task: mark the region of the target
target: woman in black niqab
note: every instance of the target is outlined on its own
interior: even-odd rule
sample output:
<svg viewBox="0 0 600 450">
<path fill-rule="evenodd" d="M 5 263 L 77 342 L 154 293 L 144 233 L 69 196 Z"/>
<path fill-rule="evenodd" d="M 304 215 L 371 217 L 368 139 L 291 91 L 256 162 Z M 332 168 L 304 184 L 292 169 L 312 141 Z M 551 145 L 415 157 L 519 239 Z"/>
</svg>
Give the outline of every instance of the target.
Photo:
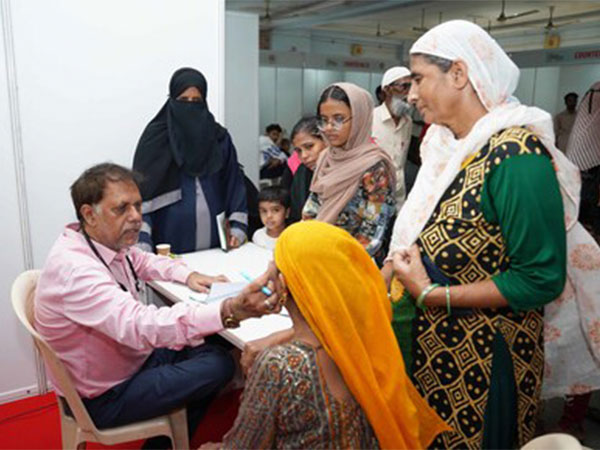
<svg viewBox="0 0 600 450">
<path fill-rule="evenodd" d="M 227 130 L 217 123 L 206 102 L 208 89 L 205 77 L 197 70 L 190 68 L 181 68 L 174 73 L 169 84 L 169 97 L 159 112 L 146 127 L 139 141 L 134 157 L 133 168 L 144 176 L 140 187 L 144 205 L 145 221 L 152 232 L 140 235 L 142 246 L 147 243 L 150 248 L 159 241 L 171 243 L 173 250 L 179 252 L 199 250 L 216 246 L 215 238 L 216 234 L 214 216 L 225 210 L 233 230 L 238 225 L 237 240 L 238 246 L 245 238 L 247 219 L 247 211 L 245 199 L 245 188 L 239 170 L 236 153 Z M 204 191 L 200 202 L 193 198 L 194 190 L 188 186 L 191 179 L 198 180 Z M 193 227 L 209 228 L 205 233 L 190 229 L 189 218 L 198 217 Z M 178 217 L 182 222 L 183 232 L 177 231 Z M 231 191 L 241 187 L 242 195 Z M 211 218 L 199 217 L 203 212 Z"/>
<path fill-rule="evenodd" d="M 174 73 L 171 79 L 169 89 L 169 98 L 159 112 L 148 125 L 141 137 L 135 153 L 133 167 L 137 171 L 145 175 L 141 187 L 143 200 L 146 201 L 179 188 L 179 171 L 183 170 L 187 175 L 201 177 L 215 173 L 221 169 L 223 162 L 222 153 L 219 149 L 219 143 L 225 136 L 226 130 L 216 122 L 206 103 L 207 95 L 207 81 L 200 72 L 191 68 L 181 68 Z M 193 101 L 178 99 L 189 87 L 196 87 L 201 93 L 201 101 Z"/>
</svg>

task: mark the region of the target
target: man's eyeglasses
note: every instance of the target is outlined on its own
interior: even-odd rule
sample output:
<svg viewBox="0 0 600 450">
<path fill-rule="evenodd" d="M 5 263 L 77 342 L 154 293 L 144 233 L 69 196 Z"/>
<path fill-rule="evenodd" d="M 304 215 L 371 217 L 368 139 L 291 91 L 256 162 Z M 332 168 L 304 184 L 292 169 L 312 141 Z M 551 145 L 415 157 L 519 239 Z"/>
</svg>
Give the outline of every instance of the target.
<svg viewBox="0 0 600 450">
<path fill-rule="evenodd" d="M 346 118 L 342 116 L 335 116 L 330 119 L 327 119 L 323 117 L 319 117 L 317 121 L 317 126 L 320 131 L 324 131 L 329 123 L 334 130 L 340 130 L 343 125 L 351 120 L 352 116 Z"/>
<path fill-rule="evenodd" d="M 400 89 L 402 90 L 406 90 L 410 89 L 411 85 L 411 82 L 405 82 L 401 83 L 396 81 L 386 85 L 392 88 Z"/>
</svg>

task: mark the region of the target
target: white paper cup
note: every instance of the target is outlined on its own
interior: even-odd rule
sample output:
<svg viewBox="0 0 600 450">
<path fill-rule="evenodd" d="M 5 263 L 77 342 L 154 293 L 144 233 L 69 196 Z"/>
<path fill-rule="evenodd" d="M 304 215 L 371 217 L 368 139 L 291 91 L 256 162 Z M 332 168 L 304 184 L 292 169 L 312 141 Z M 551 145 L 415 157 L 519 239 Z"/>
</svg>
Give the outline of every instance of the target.
<svg viewBox="0 0 600 450">
<path fill-rule="evenodd" d="M 163 244 L 157 244 L 155 248 L 156 248 L 156 253 L 159 255 L 167 256 L 170 254 L 171 248 L 170 244 L 166 243 L 161 243 Z"/>
</svg>

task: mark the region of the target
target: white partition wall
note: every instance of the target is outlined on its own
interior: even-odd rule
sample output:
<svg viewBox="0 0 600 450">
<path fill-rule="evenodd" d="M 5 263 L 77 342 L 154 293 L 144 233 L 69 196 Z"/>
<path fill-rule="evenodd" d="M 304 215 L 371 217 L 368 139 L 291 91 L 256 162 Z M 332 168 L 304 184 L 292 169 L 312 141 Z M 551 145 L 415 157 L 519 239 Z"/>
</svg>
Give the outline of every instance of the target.
<svg viewBox="0 0 600 450">
<path fill-rule="evenodd" d="M 259 71 L 260 113 L 260 119 L 261 133 L 265 126 L 271 123 L 279 123 L 289 135 L 293 126 L 301 117 L 316 114 L 316 108 L 320 94 L 329 85 L 336 82 L 345 81 L 353 83 L 369 91 L 374 98 L 375 88 L 381 83 L 382 73 L 378 73 L 321 69 L 262 66 Z"/>
<path fill-rule="evenodd" d="M 5 297 L 0 306 L 3 369 L 0 374 L 0 402 L 24 395 L 34 382 L 31 346 L 26 344 L 7 299 L 9 287 L 17 273 L 26 268 L 20 224 L 29 219 L 31 227 L 32 266 L 40 269 L 52 244 L 65 224 L 75 220 L 68 191 L 69 186 L 84 169 L 99 162 L 110 161 L 129 166 L 139 137 L 145 125 L 158 111 L 166 99 L 170 76 L 178 67 L 189 66 L 202 70 L 208 81 L 208 104 L 216 119 L 223 122 L 224 99 L 224 0 L 178 0 L 177 5 L 164 0 L 30 0 L 26 1 L 0 0 L 2 4 L 3 54 L 14 54 L 16 85 L 9 86 L 10 67 L 0 73 L 0 130 L 3 219 L 0 232 L 3 237 L 0 282 Z M 20 185 L 24 188 L 29 207 L 28 217 L 20 217 L 16 197 L 15 158 L 23 163 L 25 178 Z M 18 96 L 23 153 L 14 145 L 16 131 L 13 126 L 17 112 L 6 110 L 7 93 Z"/>
<path fill-rule="evenodd" d="M 584 65 L 569 65 L 531 68 L 521 69 L 519 84 L 515 94 L 522 103 L 539 107 L 547 111 L 553 115 L 565 109 L 564 96 L 570 92 L 577 92 L 580 100 L 594 82 L 600 81 L 600 64 L 588 64 Z"/>
<path fill-rule="evenodd" d="M 335 82 L 344 81 L 345 77 L 344 72 L 335 70 L 323 70 L 321 69 L 317 71 L 317 80 L 315 86 L 315 90 L 310 93 L 310 97 L 311 101 L 309 109 L 316 114 L 317 112 L 317 107 L 319 98 L 324 89 Z"/>
<path fill-rule="evenodd" d="M 258 186 L 259 172 L 258 139 L 259 132 L 259 83 L 258 79 L 259 61 L 259 46 L 258 42 L 259 24 L 257 15 L 237 12 L 227 11 L 225 25 L 225 120 L 224 124 L 228 129 L 232 137 L 237 150 L 239 161 L 244 167 L 244 172 Z"/>
<path fill-rule="evenodd" d="M 34 348 L 28 334 L 22 327 L 13 313 L 10 301 L 10 290 L 12 282 L 26 267 L 19 207 L 17 176 L 23 173 L 17 170 L 21 164 L 18 152 L 12 150 L 18 138 L 13 128 L 18 126 L 18 118 L 13 116 L 15 106 L 13 94 L 9 97 L 10 86 L 14 87 L 14 81 L 6 76 L 14 67 L 4 63 L 14 61 L 7 49 L 10 45 L 10 21 L 6 20 L 9 10 L 5 3 L 0 3 L 3 28 L 8 27 L 0 36 L 0 58 L 2 70 L 0 74 L 0 178 L 2 185 L 0 192 L 0 204 L 2 208 L 1 235 L 2 250 L 0 258 L 0 339 L 2 340 L 0 362 L 2 369 L 0 373 L 0 404 L 6 399 L 27 395 L 27 389 L 36 389 L 36 378 Z"/>
<path fill-rule="evenodd" d="M 259 68 L 260 118 L 261 131 L 269 123 L 279 123 L 288 130 L 301 115 L 315 114 L 319 95 L 326 86 L 337 81 L 346 81 L 354 83 L 368 90 L 374 98 L 376 86 L 381 83 L 383 72 L 364 72 L 352 70 L 336 70 L 309 67 L 303 68 L 286 66 L 284 56 L 288 57 L 287 63 L 297 64 L 291 54 L 279 56 L 285 62 L 280 66 L 264 65 Z M 554 115 L 565 108 L 563 98 L 566 93 L 575 92 L 579 94 L 580 100 L 593 82 L 600 80 L 600 64 L 565 64 L 558 66 L 550 66 L 521 68 L 519 83 L 515 95 L 522 103 L 539 107 Z"/>
<path fill-rule="evenodd" d="M 307 116 L 316 114 L 316 108 L 321 86 L 319 79 L 320 69 L 308 69 L 304 69 L 303 86 L 303 115 Z"/>
<path fill-rule="evenodd" d="M 556 107 L 560 89 L 559 84 L 560 73 L 562 69 L 559 67 L 539 67 L 535 69 L 536 73 L 535 79 L 533 101 L 533 105 L 538 107 L 553 114 L 557 113 Z"/>
<path fill-rule="evenodd" d="M 375 92 L 377 87 L 381 85 L 382 80 L 384 72 L 381 73 L 371 73 L 371 79 L 369 92 L 371 93 L 376 104 L 378 104 L 377 98 L 375 96 Z"/>
<path fill-rule="evenodd" d="M 344 75 L 344 81 L 347 82 L 352 83 L 360 87 L 361 87 L 371 93 L 371 81 L 372 75 L 368 72 L 346 72 Z"/>
<path fill-rule="evenodd" d="M 259 113 L 260 117 L 259 128 L 259 134 L 263 134 L 265 131 L 265 126 L 276 121 L 277 90 L 275 88 L 276 84 L 277 68 L 273 67 L 260 67 L 259 72 L 259 93 L 260 97 L 259 106 Z M 257 139 L 257 148 L 258 146 L 258 137 Z"/>
<path fill-rule="evenodd" d="M 514 96 L 518 98 L 522 104 L 533 105 L 533 96 L 534 94 L 533 89 L 535 81 L 536 68 L 527 68 L 525 69 L 520 69 L 520 73 L 519 82 L 516 90 Z"/>
<path fill-rule="evenodd" d="M 276 114 L 277 120 L 284 129 L 285 134 L 289 136 L 294 125 L 303 116 L 302 93 L 303 86 L 302 77 L 302 69 L 294 68 L 277 68 L 276 96 L 277 100 L 276 109 Z"/>
</svg>

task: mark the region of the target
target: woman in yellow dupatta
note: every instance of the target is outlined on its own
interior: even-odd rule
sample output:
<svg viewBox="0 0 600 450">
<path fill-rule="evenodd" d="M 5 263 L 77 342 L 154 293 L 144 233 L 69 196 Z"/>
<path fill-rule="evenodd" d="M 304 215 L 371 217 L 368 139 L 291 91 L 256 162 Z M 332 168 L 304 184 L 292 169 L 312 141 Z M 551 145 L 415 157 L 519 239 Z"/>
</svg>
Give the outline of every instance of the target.
<svg viewBox="0 0 600 450">
<path fill-rule="evenodd" d="M 282 297 L 287 299 L 286 306 L 294 324 L 293 337 L 288 343 L 266 349 L 256 360 L 250 373 L 237 419 L 222 443 L 222 448 L 367 448 L 414 449 L 427 447 L 437 434 L 449 428 L 419 395 L 406 374 L 402 356 L 391 326 L 391 309 L 384 282 L 375 264 L 361 245 L 346 231 L 324 222 L 310 221 L 295 224 L 286 229 L 278 239 L 275 251 L 275 262 L 280 274 Z"/>
</svg>

